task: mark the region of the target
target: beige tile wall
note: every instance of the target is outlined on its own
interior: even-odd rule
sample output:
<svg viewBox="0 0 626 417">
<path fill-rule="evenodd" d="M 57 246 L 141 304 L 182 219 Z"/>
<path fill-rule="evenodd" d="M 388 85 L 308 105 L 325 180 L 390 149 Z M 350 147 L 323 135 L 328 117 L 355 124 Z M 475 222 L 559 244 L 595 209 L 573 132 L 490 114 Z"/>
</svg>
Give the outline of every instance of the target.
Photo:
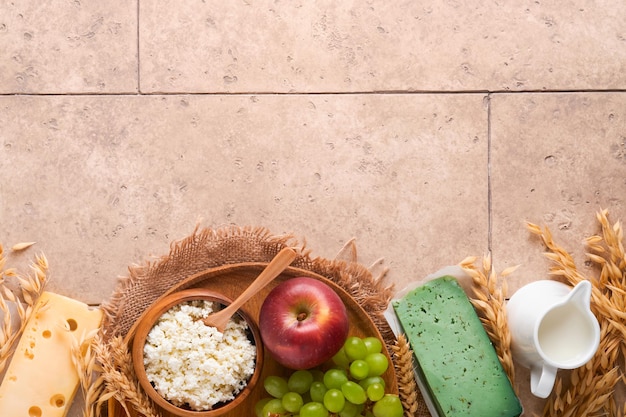
<svg viewBox="0 0 626 417">
<path fill-rule="evenodd" d="M 558 242 L 572 252 L 583 274 L 594 276 L 581 241 L 599 230 L 594 213 L 606 207 L 613 222 L 626 218 L 626 3 L 590 0 L 489 2 L 475 1 L 388 2 L 379 0 L 292 2 L 268 1 L 35 1 L 0 2 L 0 242 L 7 248 L 22 240 L 39 242 L 25 253 L 8 253 L 9 263 L 25 268 L 35 252 L 45 252 L 51 264 L 51 289 L 96 305 L 106 299 L 128 266 L 168 252 L 170 242 L 190 234 L 197 224 L 214 227 L 230 224 L 267 226 L 274 234 L 293 233 L 318 256 L 333 257 L 350 238 L 357 238 L 360 260 L 367 265 L 382 258 L 389 269 L 388 281 L 400 288 L 442 267 L 491 252 L 498 270 L 520 263 L 520 269 L 509 278 L 512 292 L 528 281 L 546 277 L 550 265 L 542 255 L 544 247 L 524 227 L 527 221 L 549 226 Z M 543 405 L 523 391 L 527 416 Z"/>
</svg>

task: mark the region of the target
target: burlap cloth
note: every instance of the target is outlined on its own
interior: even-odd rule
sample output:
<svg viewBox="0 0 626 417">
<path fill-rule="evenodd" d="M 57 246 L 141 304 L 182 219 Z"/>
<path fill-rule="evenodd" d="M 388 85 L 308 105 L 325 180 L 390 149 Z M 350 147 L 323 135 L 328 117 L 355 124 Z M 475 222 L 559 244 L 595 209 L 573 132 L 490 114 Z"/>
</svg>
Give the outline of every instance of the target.
<svg viewBox="0 0 626 417">
<path fill-rule="evenodd" d="M 272 235 L 266 228 L 229 226 L 217 229 L 198 228 L 189 236 L 172 244 L 168 255 L 141 265 L 130 266 L 128 277 L 121 278 L 110 300 L 103 305 L 105 316 L 103 327 L 104 342 L 114 336 L 125 336 L 145 309 L 172 286 L 192 275 L 208 269 L 224 265 L 245 262 L 268 262 L 285 246 L 299 248 L 299 253 L 292 266 L 307 270 L 328 278 L 346 290 L 367 313 L 378 328 L 390 348 L 395 342 L 395 338 L 383 314 L 392 296 L 392 287 L 383 283 L 386 270 L 379 261 L 368 268 L 358 263 L 354 241 L 350 241 L 339 252 L 335 259 L 312 258 L 304 243 L 300 243 L 291 235 Z M 414 415 L 418 417 L 430 417 L 429 412 L 419 392 L 416 392 L 418 405 Z"/>
</svg>

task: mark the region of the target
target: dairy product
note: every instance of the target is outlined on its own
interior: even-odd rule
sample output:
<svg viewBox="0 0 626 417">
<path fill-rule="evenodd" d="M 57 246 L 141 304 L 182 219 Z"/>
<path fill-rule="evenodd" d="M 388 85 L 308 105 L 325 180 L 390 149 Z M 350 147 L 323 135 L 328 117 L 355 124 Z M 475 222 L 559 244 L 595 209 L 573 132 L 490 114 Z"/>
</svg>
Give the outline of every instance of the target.
<svg viewBox="0 0 626 417">
<path fill-rule="evenodd" d="M 72 338 L 80 339 L 81 335 L 97 328 L 102 321 L 102 311 L 98 309 L 91 309 L 85 304 L 73 299 L 49 292 L 44 292 L 39 299 L 29 319 L 12 358 L 0 387 L 0 416 L 25 417 L 63 417 L 67 414 L 77 390 L 79 381 L 77 372 L 72 362 L 71 352 Z"/>
<path fill-rule="evenodd" d="M 212 410 L 216 404 L 228 402 L 244 389 L 255 370 L 256 348 L 247 336 L 248 324 L 237 315 L 229 321 L 223 333 L 219 332 L 215 327 L 205 325 L 202 320 L 214 311 L 214 303 L 200 300 L 194 300 L 173 307 L 162 315 L 149 333 L 144 348 L 144 364 L 147 376 L 157 392 L 167 400 L 179 407 L 187 406 L 194 411 Z"/>
<path fill-rule="evenodd" d="M 399 300 L 394 302 L 393 307 L 412 348 L 422 378 L 428 388 L 428 394 L 432 400 L 440 416 L 473 416 L 477 417 L 518 416 L 522 413 L 521 405 L 513 390 L 509 380 L 485 331 L 471 303 L 455 278 L 448 276 L 444 276 L 429 282 L 415 289 Z"/>
</svg>

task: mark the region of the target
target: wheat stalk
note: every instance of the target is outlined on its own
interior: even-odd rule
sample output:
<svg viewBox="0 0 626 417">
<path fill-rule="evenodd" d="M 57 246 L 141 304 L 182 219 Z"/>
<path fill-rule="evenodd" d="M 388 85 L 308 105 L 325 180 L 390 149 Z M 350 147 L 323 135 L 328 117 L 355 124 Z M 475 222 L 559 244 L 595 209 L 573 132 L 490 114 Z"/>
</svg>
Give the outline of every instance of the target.
<svg viewBox="0 0 626 417">
<path fill-rule="evenodd" d="M 102 368 L 102 374 L 105 384 L 104 393 L 100 397 L 100 403 L 107 401 L 112 398 L 118 401 L 125 411 L 127 415 L 131 415 L 127 404 L 129 404 L 139 413 L 146 417 L 161 417 L 161 415 L 139 385 L 134 370 L 132 363 L 132 359 L 127 346 L 121 336 L 116 336 L 110 339 L 108 343 L 104 343 L 104 337 L 99 337 L 94 347 L 97 356 Z"/>
<path fill-rule="evenodd" d="M 2 245 L 0 243 L 0 310 L 3 314 L 3 319 L 0 325 L 0 373 L 2 373 L 8 364 L 13 350 L 23 331 L 38 299 L 43 291 L 47 280 L 48 262 L 43 254 L 36 256 L 35 260 L 30 266 L 32 273 L 25 276 L 21 275 L 14 269 L 5 269 L 6 259 Z M 18 294 L 7 286 L 4 280 L 9 277 L 16 278 L 20 286 L 20 290 Z M 14 306 L 14 312 L 9 306 Z"/>
<path fill-rule="evenodd" d="M 393 361 L 396 372 L 398 384 L 399 394 L 404 410 L 405 417 L 413 417 L 417 415 L 418 408 L 420 405 L 420 399 L 418 399 L 418 390 L 416 382 L 413 361 L 413 353 L 405 336 L 400 333 L 395 343 L 391 347 L 395 360 Z"/>
<path fill-rule="evenodd" d="M 0 373 L 2 373 L 8 364 L 15 344 L 23 331 L 26 324 L 26 311 L 20 302 L 13 302 L 14 296 L 5 286 L 0 291 L 0 310 L 3 314 L 2 328 L 0 331 Z M 7 301 L 11 302 L 16 308 L 19 323 L 18 327 L 13 325 L 13 313 L 9 307 Z"/>
<path fill-rule="evenodd" d="M 97 360 L 95 352 L 95 347 L 99 342 L 99 329 L 95 329 L 87 333 L 83 333 L 79 339 L 72 337 L 71 354 L 73 364 L 79 377 L 80 388 L 83 396 L 83 417 L 99 417 L 101 414 L 101 406 L 104 401 L 102 398 L 104 391 L 104 379 L 101 373 L 102 369 Z"/>
<path fill-rule="evenodd" d="M 571 372 L 568 387 L 564 389 L 565 383 L 560 375 L 557 379 L 553 395 L 548 400 L 544 409 L 544 416 L 549 417 L 590 416 L 597 415 L 616 416 L 621 415 L 623 407 L 618 407 L 613 397 L 613 393 L 619 386 L 623 387 L 626 382 L 619 369 L 620 363 L 626 355 L 626 262 L 626 257 L 623 244 L 623 231 L 620 221 L 611 226 L 608 217 L 608 210 L 601 210 L 596 216 L 603 234 L 588 237 L 584 242 L 590 251 L 587 255 L 589 259 L 600 267 L 600 276 L 589 280 L 592 284 L 591 307 L 600 324 L 601 330 L 601 340 L 597 353 L 586 365 Z M 548 228 L 528 223 L 528 229 L 534 234 L 540 237 L 549 251 L 545 254 L 553 263 L 549 271 L 554 275 L 562 277 L 570 284 L 575 285 L 586 278 L 578 270 L 572 256 L 563 248 L 555 242 Z"/>
<path fill-rule="evenodd" d="M 481 322 L 494 346 L 499 359 L 513 387 L 515 387 L 515 370 L 511 348 L 511 336 L 507 321 L 506 308 L 507 287 L 505 278 L 516 270 L 517 266 L 511 267 L 504 270 L 498 275 L 493 267 L 490 255 L 484 255 L 480 267 L 476 267 L 477 257 L 468 257 L 460 263 L 461 268 L 472 278 L 473 284 L 472 288 L 475 298 L 469 298 L 479 314 Z"/>
</svg>

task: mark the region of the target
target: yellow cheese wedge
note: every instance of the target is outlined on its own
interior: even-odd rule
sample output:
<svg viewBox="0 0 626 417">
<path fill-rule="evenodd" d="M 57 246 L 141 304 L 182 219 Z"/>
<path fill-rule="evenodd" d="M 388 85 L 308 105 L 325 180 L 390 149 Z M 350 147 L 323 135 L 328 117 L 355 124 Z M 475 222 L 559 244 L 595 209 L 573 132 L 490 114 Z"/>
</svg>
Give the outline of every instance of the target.
<svg viewBox="0 0 626 417">
<path fill-rule="evenodd" d="M 77 391 L 79 381 L 77 372 L 72 362 L 71 354 L 72 338 L 79 340 L 83 334 L 91 331 L 99 326 L 103 315 L 101 309 L 90 309 L 85 303 L 53 293 L 44 292 L 39 299 L 16 348 L 0 388 L 0 416 L 23 417 L 65 417 Z"/>
</svg>

